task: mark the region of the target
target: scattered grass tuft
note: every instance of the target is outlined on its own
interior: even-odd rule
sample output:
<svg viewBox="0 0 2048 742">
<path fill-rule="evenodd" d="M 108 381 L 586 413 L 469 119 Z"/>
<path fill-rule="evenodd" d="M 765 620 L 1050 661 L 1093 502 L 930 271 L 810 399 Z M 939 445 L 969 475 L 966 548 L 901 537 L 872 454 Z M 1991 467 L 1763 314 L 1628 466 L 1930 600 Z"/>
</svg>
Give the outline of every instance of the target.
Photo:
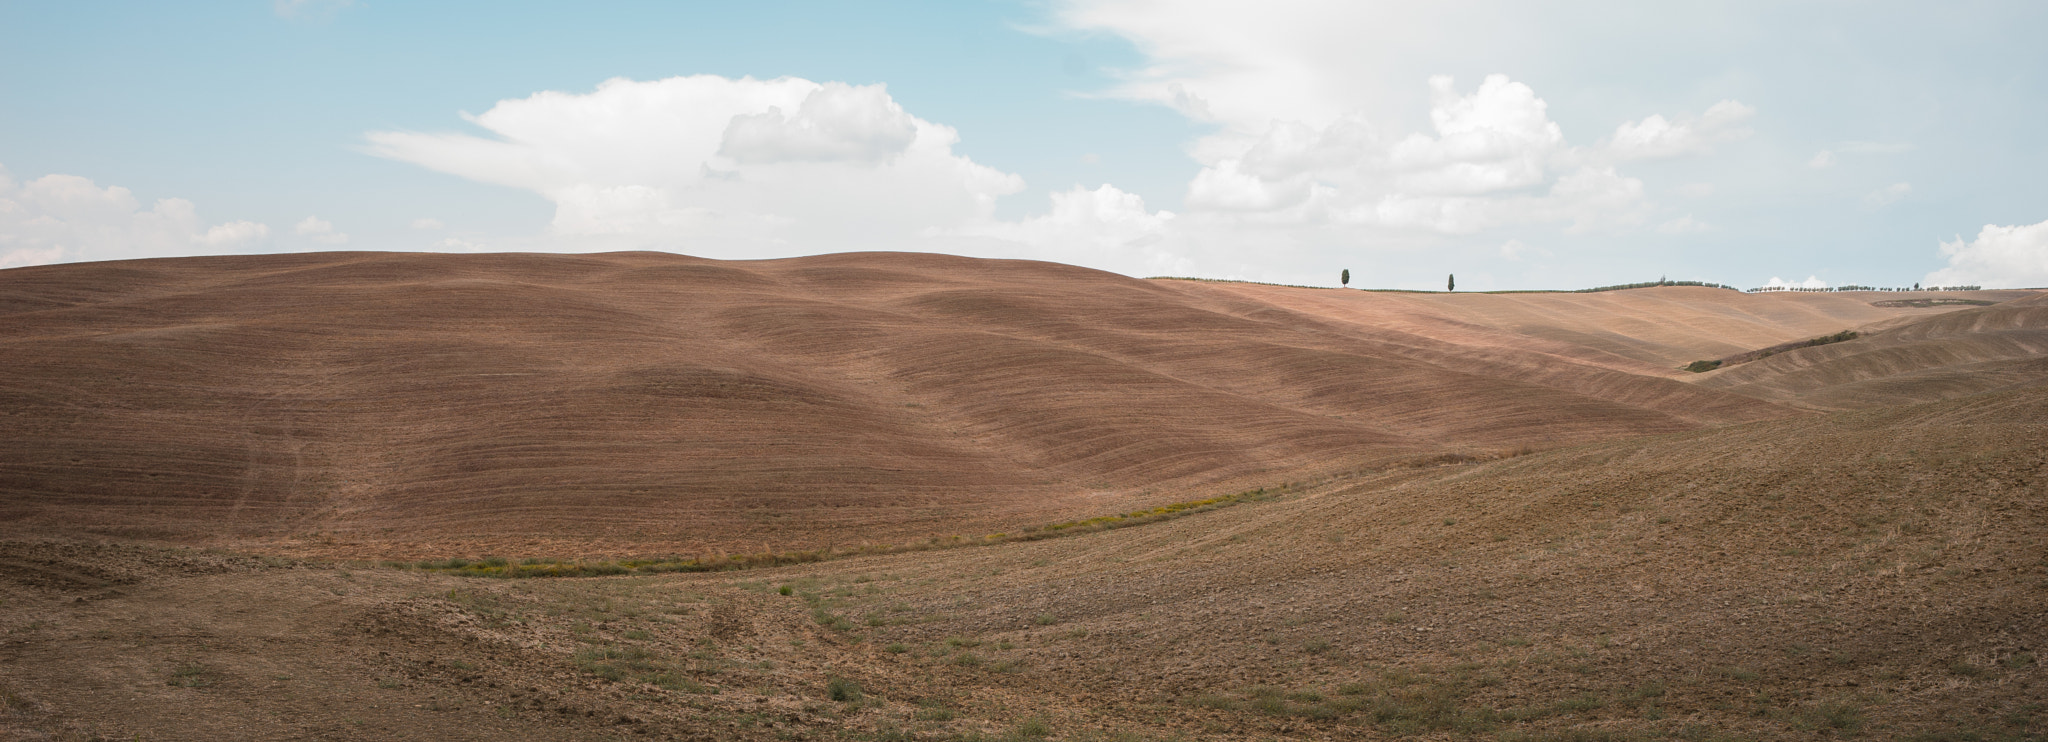
<svg viewBox="0 0 2048 742">
<path fill-rule="evenodd" d="M 1723 667 L 1719 672 L 1724 676 L 1742 682 L 1752 682 L 1759 679 L 1759 674 L 1753 671 L 1738 667 Z"/>
<path fill-rule="evenodd" d="M 185 663 L 174 669 L 166 684 L 173 687 L 196 688 L 210 687 L 215 684 L 217 677 L 216 673 L 209 667 L 198 663 Z"/>
<path fill-rule="evenodd" d="M 1864 722 L 1863 712 L 1860 707 L 1844 702 L 1831 702 L 1799 710 L 1793 714 L 1794 725 L 1804 730 L 1833 730 L 1847 732 L 1855 732 L 1860 730 Z"/>
<path fill-rule="evenodd" d="M 1960 677 L 1976 679 L 1985 677 L 1991 673 L 1987 668 L 1971 663 L 1962 658 L 1956 658 L 1949 663 L 1947 667 L 1950 673 Z"/>
</svg>

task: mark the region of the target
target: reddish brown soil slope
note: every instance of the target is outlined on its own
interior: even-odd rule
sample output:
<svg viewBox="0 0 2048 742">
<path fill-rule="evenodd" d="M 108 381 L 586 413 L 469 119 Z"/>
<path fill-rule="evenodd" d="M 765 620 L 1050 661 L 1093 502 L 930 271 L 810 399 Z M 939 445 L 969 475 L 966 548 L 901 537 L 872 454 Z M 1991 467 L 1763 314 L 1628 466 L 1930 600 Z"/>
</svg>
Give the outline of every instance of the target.
<svg viewBox="0 0 2048 742">
<path fill-rule="evenodd" d="M 0 520 L 18 529 L 83 529 L 102 534 L 288 545 L 300 552 L 392 556 L 490 552 L 516 555 L 779 549 L 993 531 L 1177 500 L 1416 455 L 1548 447 L 1796 414 L 1789 407 L 1666 379 L 1672 358 L 1714 355 L 1707 345 L 1677 343 L 1682 327 L 1713 326 L 1714 343 L 1766 345 L 1825 325 L 1953 310 L 1850 308 L 1826 295 L 1754 296 L 1684 287 L 1591 295 L 1427 296 L 1148 281 L 1056 264 L 911 254 L 860 254 L 730 263 L 655 253 L 573 256 L 338 253 L 178 259 L 36 267 L 0 272 L 0 436 L 11 443 L 0 468 Z M 1626 352 L 1615 338 L 1640 324 L 1647 303 L 1659 311 L 1656 351 Z"/>
<path fill-rule="evenodd" d="M 1235 296 L 1342 323 L 1419 335 L 1459 345 L 1491 345 L 1524 349 L 1636 374 L 1686 379 L 1693 375 L 1679 370 L 1689 363 L 1849 329 L 1891 325 L 1955 311 L 1966 306 L 1886 307 L 1877 304 L 1922 299 L 1958 299 L 2003 302 L 2039 295 L 2034 289 L 1960 292 L 1780 292 L 1749 294 L 1731 290 L 1680 286 L 1586 293 L 1550 292 L 1467 294 L 1317 290 L 1243 283 L 1174 281 L 1187 291 Z"/>
<path fill-rule="evenodd" d="M 1854 340 L 1781 353 L 1751 363 L 1703 374 L 1699 385 L 1736 391 L 1750 396 L 1827 409 L 1857 409 L 1954 398 L 1982 392 L 2024 387 L 2048 382 L 2048 296 L 2037 295 L 1992 306 L 1963 310 L 1868 332 Z"/>
<path fill-rule="evenodd" d="M 1157 741 L 1178 740 L 2040 740 L 2048 640 L 2048 389 L 2034 388 L 1911 407 L 1814 415 L 1566 448 L 1486 463 L 1373 473 L 1169 521 L 1026 543 L 861 557 L 773 570 L 585 579 L 484 580 L 358 565 L 308 564 L 70 541 L 0 539 L 0 735 L 75 732 L 78 739 L 809 739 Z"/>
</svg>

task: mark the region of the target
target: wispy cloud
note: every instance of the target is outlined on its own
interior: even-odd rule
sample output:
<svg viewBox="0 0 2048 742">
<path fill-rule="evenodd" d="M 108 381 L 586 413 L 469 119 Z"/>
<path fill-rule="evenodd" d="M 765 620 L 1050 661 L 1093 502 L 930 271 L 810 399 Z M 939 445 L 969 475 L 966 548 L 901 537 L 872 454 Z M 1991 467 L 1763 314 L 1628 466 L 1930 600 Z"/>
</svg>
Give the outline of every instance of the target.
<svg viewBox="0 0 2048 742">
<path fill-rule="evenodd" d="M 1863 200 L 1866 206 L 1872 208 L 1883 208 L 1899 201 L 1911 193 L 1912 189 L 1911 184 L 1904 182 L 1900 182 L 1889 185 L 1866 194 Z"/>
</svg>

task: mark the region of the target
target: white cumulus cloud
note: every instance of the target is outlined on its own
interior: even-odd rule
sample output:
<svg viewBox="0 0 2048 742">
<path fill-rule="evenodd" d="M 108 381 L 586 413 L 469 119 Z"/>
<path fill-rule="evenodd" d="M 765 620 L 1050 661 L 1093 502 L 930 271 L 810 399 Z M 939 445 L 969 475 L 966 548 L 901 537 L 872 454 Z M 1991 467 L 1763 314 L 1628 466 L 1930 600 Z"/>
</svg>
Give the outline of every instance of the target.
<svg viewBox="0 0 2048 742">
<path fill-rule="evenodd" d="M 1129 43 L 1141 60 L 1134 66 L 1102 71 L 1115 81 L 1094 95 L 1159 104 L 1206 126 L 1186 151 L 1199 167 L 1163 242 L 1183 254 L 1199 256 L 1210 272 L 1230 269 L 1218 256 L 1232 243 L 1257 266 L 1288 266 L 1268 277 L 1321 275 L 1336 252 L 1366 248 L 1395 262 L 1418 265 L 1491 247 L 1552 232 L 1587 234 L 1694 228 L 1698 222 L 1651 218 L 1659 211 L 1634 163 L 1681 157 L 1732 156 L 1726 143 L 1752 136 L 1759 111 L 1743 101 L 1720 96 L 1692 103 L 1667 90 L 1650 98 L 1658 108 L 1611 120 L 1575 139 L 1563 124 L 1565 99 L 1586 106 L 1586 89 L 1562 88 L 1570 98 L 1546 100 L 1542 84 L 1507 74 L 1456 78 L 1443 73 L 1452 69 L 1516 70 L 1536 38 L 1573 37 L 1565 28 L 1584 25 L 1584 17 L 1528 4 L 1361 3 L 1338 0 L 1274 0 L 1264 3 L 1158 0 L 1055 0 L 1049 4 L 1057 32 L 1113 35 Z M 1552 243 L 1559 252 L 1606 241 L 1595 238 Z M 1666 187 L 1695 198 L 1712 194 L 1712 186 Z M 1413 107 L 1423 91 L 1425 110 Z"/>
<path fill-rule="evenodd" d="M 2048 220 L 2030 225 L 2011 226 L 1985 225 L 1973 241 L 1959 238 L 1939 244 L 1940 254 L 1948 259 L 1949 265 L 1927 275 L 1921 283 L 1931 286 L 1975 285 L 1998 288 L 2048 287 Z"/>
<path fill-rule="evenodd" d="M 129 189 L 118 186 L 101 187 L 88 178 L 54 173 L 19 184 L 0 167 L 0 268 L 70 261 L 162 257 L 220 252 L 258 242 L 269 236 L 268 226 L 243 219 L 208 226 L 200 219 L 193 203 L 181 198 L 162 198 L 145 210 Z"/>
<path fill-rule="evenodd" d="M 1450 76 L 1436 76 L 1429 79 L 1433 102 L 1430 115 L 1437 137 L 1414 134 L 1397 143 L 1389 153 L 1390 164 L 1399 174 L 1397 184 L 1404 192 L 1420 195 L 1475 195 L 1539 184 L 1545 180 L 1547 159 L 1565 145 L 1561 129 L 1547 117 L 1547 104 L 1529 87 L 1498 74 L 1488 76 L 1470 96 L 1459 95 Z"/>
<path fill-rule="evenodd" d="M 349 236 L 345 233 L 335 231 L 332 223 L 314 216 L 309 216 L 296 225 L 294 229 L 295 234 L 323 244 L 343 244 L 349 241 Z"/>
<path fill-rule="evenodd" d="M 208 246 L 226 248 L 262 239 L 268 236 L 270 230 L 267 225 L 245 220 L 238 220 L 209 227 L 205 233 L 196 237 L 195 242 Z"/>
<path fill-rule="evenodd" d="M 960 235 L 992 238 L 1030 246 L 1038 257 L 1070 263 L 1104 266 L 1141 274 L 1185 273 L 1192 265 L 1162 246 L 1177 215 L 1168 211 L 1149 212 L 1141 197 L 1105 184 L 1091 191 L 1080 186 L 1050 194 L 1051 207 L 1045 215 L 1016 221 L 986 221 L 958 231 Z"/>
<path fill-rule="evenodd" d="M 1756 114 L 1754 108 L 1735 100 L 1723 100 L 1710 107 L 1697 119 L 1668 120 L 1661 115 L 1652 115 L 1638 122 L 1625 122 L 1618 127 L 1606 145 L 1609 152 L 1620 159 L 1660 159 L 1707 152 L 1714 143 L 1742 138 L 1753 132 L 1744 124 Z"/>
<path fill-rule="evenodd" d="M 855 86 L 829 81 L 806 95 L 794 112 L 786 113 L 780 106 L 771 106 L 763 113 L 734 115 L 723 134 L 720 154 L 741 162 L 838 161 L 879 162 L 903 153 L 917 137 L 916 122 L 887 93 L 883 86 Z"/>
<path fill-rule="evenodd" d="M 373 154 L 488 183 L 532 190 L 556 204 L 551 230 L 556 237 L 611 239 L 638 244 L 696 240 L 679 248 L 698 254 L 733 257 L 870 248 L 902 249 L 910 236 L 987 220 L 996 198 L 1023 189 L 1022 178 L 983 166 L 951 151 L 959 136 L 952 128 L 909 115 L 882 88 L 786 77 L 769 80 L 700 75 L 649 81 L 611 79 L 587 93 L 544 92 L 503 102 L 467 119 L 490 134 L 372 131 L 365 136 Z"/>
<path fill-rule="evenodd" d="M 1828 287 L 1828 283 L 1811 275 L 1806 280 L 1797 282 L 1787 281 L 1774 275 L 1765 286 L 1771 288 L 1797 288 L 1816 289 Z"/>
<path fill-rule="evenodd" d="M 1502 75 L 1490 75 L 1469 93 L 1461 93 L 1454 79 L 1442 75 L 1429 78 L 1431 131 L 1392 139 L 1358 115 L 1343 116 L 1321 126 L 1299 121 L 1273 121 L 1255 136 L 1228 132 L 1197 143 L 1193 155 L 1205 165 L 1189 185 L 1187 204 L 1192 211 L 1234 214 L 1237 223 L 1274 226 L 1328 224 L 1466 234 L 1497 226 L 1561 221 L 1571 232 L 1642 223 L 1647 204 L 1642 182 L 1574 149 L 1548 114 L 1548 106 L 1531 87 Z"/>
</svg>

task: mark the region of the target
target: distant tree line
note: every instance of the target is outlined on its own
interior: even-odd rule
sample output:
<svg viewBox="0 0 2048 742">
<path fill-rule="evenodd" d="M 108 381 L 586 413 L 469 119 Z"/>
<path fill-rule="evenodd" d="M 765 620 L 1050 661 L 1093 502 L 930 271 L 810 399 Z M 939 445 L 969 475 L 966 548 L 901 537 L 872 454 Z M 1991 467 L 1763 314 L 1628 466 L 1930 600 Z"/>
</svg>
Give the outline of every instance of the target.
<svg viewBox="0 0 2048 742">
<path fill-rule="evenodd" d="M 1921 287 L 1916 283 L 1912 288 L 1896 287 L 1876 287 L 1857 285 L 1846 285 L 1835 287 L 1823 287 L 1817 288 L 1786 286 L 1768 286 L 1749 289 L 1748 292 L 1796 291 L 1807 292 L 1837 292 L 1860 291 L 1895 292 L 1918 291 L 1975 291 L 1982 290 L 1981 286 L 1974 285 Z"/>
<path fill-rule="evenodd" d="M 1573 293 L 1586 293 L 1633 289 L 1666 286 L 1692 286 L 1736 290 L 1735 287 L 1716 283 L 1696 281 L 1674 281 L 1661 279 L 1657 281 L 1614 285 L 1574 290 Z"/>
</svg>

